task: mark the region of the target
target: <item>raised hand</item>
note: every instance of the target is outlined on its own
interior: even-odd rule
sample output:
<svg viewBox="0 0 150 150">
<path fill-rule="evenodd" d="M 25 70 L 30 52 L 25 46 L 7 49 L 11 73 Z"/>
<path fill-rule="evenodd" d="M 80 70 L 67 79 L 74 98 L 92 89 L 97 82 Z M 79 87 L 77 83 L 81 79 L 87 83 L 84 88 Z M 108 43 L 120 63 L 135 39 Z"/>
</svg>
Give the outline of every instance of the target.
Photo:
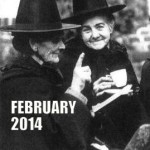
<svg viewBox="0 0 150 150">
<path fill-rule="evenodd" d="M 82 64 L 85 54 L 84 53 L 80 54 L 80 55 L 75 66 L 73 73 L 73 77 L 71 85 L 71 88 L 78 92 L 80 92 L 84 89 L 86 81 L 87 82 L 91 82 L 91 68 L 90 70 L 89 66 L 86 66 L 82 67 Z"/>
</svg>

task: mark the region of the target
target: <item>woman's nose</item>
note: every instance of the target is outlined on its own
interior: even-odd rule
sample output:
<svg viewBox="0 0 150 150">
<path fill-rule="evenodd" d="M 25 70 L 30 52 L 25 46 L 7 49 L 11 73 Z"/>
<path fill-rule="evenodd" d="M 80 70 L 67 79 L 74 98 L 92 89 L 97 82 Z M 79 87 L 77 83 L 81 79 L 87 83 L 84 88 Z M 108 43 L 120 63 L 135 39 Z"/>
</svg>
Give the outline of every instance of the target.
<svg viewBox="0 0 150 150">
<path fill-rule="evenodd" d="M 92 37 L 95 38 L 99 37 L 99 32 L 95 29 L 93 29 L 92 32 Z"/>
<path fill-rule="evenodd" d="M 65 46 L 62 40 L 61 42 L 60 40 L 59 45 L 59 49 L 65 49 Z"/>
</svg>

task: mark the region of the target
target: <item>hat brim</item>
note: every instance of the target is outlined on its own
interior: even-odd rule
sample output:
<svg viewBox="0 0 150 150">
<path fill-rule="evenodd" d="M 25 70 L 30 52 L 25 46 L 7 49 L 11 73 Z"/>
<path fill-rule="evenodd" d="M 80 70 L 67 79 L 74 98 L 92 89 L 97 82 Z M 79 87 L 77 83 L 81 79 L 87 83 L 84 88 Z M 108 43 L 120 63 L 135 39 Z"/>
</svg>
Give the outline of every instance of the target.
<svg viewBox="0 0 150 150">
<path fill-rule="evenodd" d="M 62 26 L 61 27 L 53 26 L 53 28 L 51 24 L 47 24 L 43 25 L 45 24 L 40 25 L 36 26 L 38 25 L 24 24 L 19 24 L 11 25 L 0 27 L 0 31 L 9 32 L 19 32 L 34 33 L 50 32 L 59 31 L 61 31 L 71 29 L 82 27 L 80 25 L 72 24 L 68 24 L 62 23 Z"/>
<path fill-rule="evenodd" d="M 117 5 L 108 7 L 104 7 L 102 8 L 89 11 L 85 11 L 79 12 L 79 13 L 74 15 L 74 16 L 62 19 L 62 22 L 67 23 L 80 23 L 80 20 L 82 20 L 82 18 L 91 14 L 97 14 L 101 12 L 108 11 L 111 13 L 114 13 L 121 10 L 125 8 L 127 6 L 124 4 L 120 5 Z"/>
</svg>

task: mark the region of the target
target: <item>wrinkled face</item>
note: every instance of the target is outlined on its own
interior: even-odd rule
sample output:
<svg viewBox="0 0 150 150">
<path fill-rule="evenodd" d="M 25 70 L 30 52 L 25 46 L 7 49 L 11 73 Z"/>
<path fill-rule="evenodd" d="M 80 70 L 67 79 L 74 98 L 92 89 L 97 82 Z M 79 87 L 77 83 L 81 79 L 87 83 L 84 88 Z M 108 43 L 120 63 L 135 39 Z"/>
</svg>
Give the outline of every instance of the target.
<svg viewBox="0 0 150 150">
<path fill-rule="evenodd" d="M 110 38 L 110 36 L 113 31 L 113 23 L 109 23 L 105 17 L 99 16 L 94 16 L 96 17 L 92 17 L 88 19 L 82 24 L 81 35 L 82 39 L 86 46 L 94 50 L 100 50 L 104 48 L 104 47 L 108 45 Z"/>
<path fill-rule="evenodd" d="M 59 62 L 59 58 L 60 50 L 65 48 L 65 46 L 61 39 L 62 38 L 56 37 L 55 38 L 51 40 L 47 40 L 43 42 L 36 43 L 37 47 L 37 51 L 40 56 L 42 57 L 45 62 L 53 63 L 57 63 Z"/>
</svg>

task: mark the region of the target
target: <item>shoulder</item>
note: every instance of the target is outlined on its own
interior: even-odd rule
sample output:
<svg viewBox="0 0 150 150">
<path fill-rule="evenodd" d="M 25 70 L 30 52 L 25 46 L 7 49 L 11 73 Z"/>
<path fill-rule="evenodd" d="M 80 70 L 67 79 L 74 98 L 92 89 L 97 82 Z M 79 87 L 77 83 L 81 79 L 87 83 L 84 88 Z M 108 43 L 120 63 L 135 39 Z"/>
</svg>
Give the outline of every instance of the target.
<svg viewBox="0 0 150 150">
<path fill-rule="evenodd" d="M 6 79 L 10 79 L 18 77 L 31 77 L 35 76 L 35 77 L 39 75 L 34 71 L 32 70 L 32 66 L 31 68 L 26 66 L 17 65 L 13 64 L 14 65 L 7 66 L 7 65 L 1 68 L 2 75 L 2 79 L 4 80 Z"/>
<path fill-rule="evenodd" d="M 0 87 L 2 94 L 3 95 L 7 95 L 4 97 L 9 97 L 15 99 L 24 98 L 22 99 L 29 98 L 27 99 L 38 98 L 46 98 L 48 95 L 49 97 L 53 95 L 52 86 L 51 82 L 48 80 L 47 80 L 41 76 L 38 76 L 32 73 L 33 72 L 22 68 L 12 68 L 2 73 L 2 78 L 0 83 Z"/>
<path fill-rule="evenodd" d="M 144 87 L 142 86 L 146 87 L 144 86 L 149 86 L 150 80 L 150 59 L 147 59 L 144 64 L 142 68 L 141 79 L 141 86 Z"/>
<path fill-rule="evenodd" d="M 142 71 L 148 71 L 148 69 L 150 73 L 150 58 L 148 58 L 145 62 L 142 68 Z"/>
<path fill-rule="evenodd" d="M 1 68 L 2 76 L 1 80 L 9 80 L 14 78 L 26 76 L 31 75 L 31 72 L 27 69 L 20 67 L 8 66 L 3 67 Z"/>
<path fill-rule="evenodd" d="M 46 84 L 50 82 L 47 82 L 46 78 L 42 77 L 40 74 L 36 74 L 32 69 L 17 67 L 13 67 L 13 66 L 11 67 L 6 67 L 2 69 L 1 83 L 5 82 L 3 83 L 7 84 L 8 82 L 8 84 L 12 84 L 13 85 L 11 86 L 17 86 L 17 85 L 21 87 L 22 86 L 26 85 L 30 85 L 34 86 L 39 84 L 40 85 Z M 14 85 L 12 83 L 16 84 Z"/>
<path fill-rule="evenodd" d="M 124 45 L 117 42 L 113 40 L 111 40 L 110 43 L 111 50 L 114 52 L 121 53 L 127 56 L 127 50 L 125 46 Z"/>
<path fill-rule="evenodd" d="M 145 61 L 145 64 L 150 64 L 150 58 L 146 58 L 148 59 Z"/>
</svg>

